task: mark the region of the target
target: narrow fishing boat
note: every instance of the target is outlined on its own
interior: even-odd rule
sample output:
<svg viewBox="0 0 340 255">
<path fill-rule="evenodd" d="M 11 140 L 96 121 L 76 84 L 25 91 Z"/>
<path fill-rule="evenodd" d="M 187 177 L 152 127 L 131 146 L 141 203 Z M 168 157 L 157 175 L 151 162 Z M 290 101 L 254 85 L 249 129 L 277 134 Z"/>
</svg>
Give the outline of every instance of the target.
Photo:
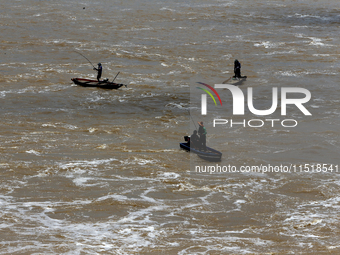
<svg viewBox="0 0 340 255">
<path fill-rule="evenodd" d="M 107 79 L 105 79 L 102 81 L 93 80 L 89 79 L 77 78 L 72 78 L 71 80 L 75 83 L 73 84 L 79 85 L 85 87 L 96 87 L 106 89 L 117 89 L 123 86 L 127 87 L 127 85 L 111 82 Z"/>
<path fill-rule="evenodd" d="M 191 152 L 195 153 L 201 158 L 208 161 L 213 161 L 218 162 L 216 161 L 221 161 L 222 153 L 216 150 L 209 147 L 206 147 L 206 150 L 204 151 L 199 150 L 198 148 L 194 148 L 190 147 L 190 138 L 189 136 L 185 136 L 184 138 L 186 142 L 184 143 L 180 143 L 180 146 L 181 148 Z"/>
</svg>

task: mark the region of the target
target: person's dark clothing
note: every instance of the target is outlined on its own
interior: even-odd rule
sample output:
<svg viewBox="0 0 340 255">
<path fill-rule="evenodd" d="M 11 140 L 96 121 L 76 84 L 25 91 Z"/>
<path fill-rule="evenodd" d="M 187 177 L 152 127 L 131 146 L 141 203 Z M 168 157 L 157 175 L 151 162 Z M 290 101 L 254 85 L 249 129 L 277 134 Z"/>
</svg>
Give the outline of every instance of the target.
<svg viewBox="0 0 340 255">
<path fill-rule="evenodd" d="M 98 82 L 100 80 L 102 73 L 102 66 L 100 66 L 99 68 L 98 66 L 97 72 L 98 70 L 97 78 Z"/>
<path fill-rule="evenodd" d="M 241 63 L 237 60 L 235 60 L 234 65 L 234 72 L 235 76 L 233 77 L 237 78 L 241 78 Z"/>
<path fill-rule="evenodd" d="M 98 65 L 98 68 L 93 68 L 98 72 L 97 77 L 98 82 L 99 82 L 102 74 L 102 66 L 100 65 Z"/>
<path fill-rule="evenodd" d="M 198 135 L 197 136 L 197 132 L 195 129 L 194 133 L 190 136 L 190 147 L 196 148 L 197 146 L 198 148 L 199 143 L 199 139 L 200 139 Z"/>
<path fill-rule="evenodd" d="M 200 138 L 199 142 L 200 146 L 199 146 L 201 150 L 204 150 L 205 152 L 206 148 L 206 135 L 207 133 L 205 127 L 201 126 L 199 126 L 198 135 L 199 133 Z"/>
<path fill-rule="evenodd" d="M 200 135 L 200 146 L 201 144 L 200 149 L 204 151 L 206 150 L 206 136 L 207 135 L 204 134 Z"/>
</svg>

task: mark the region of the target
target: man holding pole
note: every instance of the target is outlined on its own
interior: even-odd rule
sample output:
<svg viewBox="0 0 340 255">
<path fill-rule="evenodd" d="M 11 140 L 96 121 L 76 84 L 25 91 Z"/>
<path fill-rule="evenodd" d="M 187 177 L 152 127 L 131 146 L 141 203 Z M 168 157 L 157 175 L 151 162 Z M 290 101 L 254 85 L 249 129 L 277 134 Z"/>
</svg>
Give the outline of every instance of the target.
<svg viewBox="0 0 340 255">
<path fill-rule="evenodd" d="M 98 68 L 95 68 L 94 66 L 93 70 L 96 70 L 98 72 L 97 77 L 98 82 L 100 82 L 100 80 L 102 73 L 102 67 L 101 63 L 98 63 Z"/>
</svg>

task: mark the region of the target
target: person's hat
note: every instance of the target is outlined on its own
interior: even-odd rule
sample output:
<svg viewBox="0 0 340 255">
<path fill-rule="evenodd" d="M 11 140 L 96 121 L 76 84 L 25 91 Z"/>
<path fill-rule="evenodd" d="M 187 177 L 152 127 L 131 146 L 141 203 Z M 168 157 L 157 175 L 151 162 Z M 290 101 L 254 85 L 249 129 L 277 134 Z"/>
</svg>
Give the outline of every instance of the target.
<svg viewBox="0 0 340 255">
<path fill-rule="evenodd" d="M 201 126 L 205 126 L 203 124 L 203 121 L 197 123 Z"/>
<path fill-rule="evenodd" d="M 98 63 L 98 66 L 101 66 L 101 63 Z"/>
</svg>

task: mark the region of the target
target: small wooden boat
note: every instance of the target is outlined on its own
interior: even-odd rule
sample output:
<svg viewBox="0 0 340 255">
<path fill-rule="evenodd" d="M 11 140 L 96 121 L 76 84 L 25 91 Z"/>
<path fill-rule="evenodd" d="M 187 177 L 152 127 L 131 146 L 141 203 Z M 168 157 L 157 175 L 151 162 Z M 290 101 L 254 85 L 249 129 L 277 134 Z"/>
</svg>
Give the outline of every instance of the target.
<svg viewBox="0 0 340 255">
<path fill-rule="evenodd" d="M 241 85 L 245 80 L 246 82 L 247 76 L 241 76 L 240 78 L 236 78 L 234 75 L 233 77 L 231 77 L 228 79 L 222 82 L 222 84 L 238 85 Z"/>
<path fill-rule="evenodd" d="M 194 148 L 190 147 L 190 137 L 186 136 L 184 137 L 187 142 L 185 143 L 180 143 L 180 147 L 185 150 L 190 151 L 195 153 L 201 158 L 208 161 L 213 161 L 218 162 L 216 161 L 221 161 L 222 153 L 216 150 L 209 147 L 206 147 L 206 151 L 202 151 L 197 148 Z"/>
<path fill-rule="evenodd" d="M 96 87 L 106 89 L 117 89 L 123 86 L 127 87 L 127 85 L 111 82 L 107 79 L 98 82 L 97 80 L 86 79 L 80 78 L 72 78 L 71 80 L 75 83 L 73 84 L 79 85 L 85 87 Z"/>
</svg>

